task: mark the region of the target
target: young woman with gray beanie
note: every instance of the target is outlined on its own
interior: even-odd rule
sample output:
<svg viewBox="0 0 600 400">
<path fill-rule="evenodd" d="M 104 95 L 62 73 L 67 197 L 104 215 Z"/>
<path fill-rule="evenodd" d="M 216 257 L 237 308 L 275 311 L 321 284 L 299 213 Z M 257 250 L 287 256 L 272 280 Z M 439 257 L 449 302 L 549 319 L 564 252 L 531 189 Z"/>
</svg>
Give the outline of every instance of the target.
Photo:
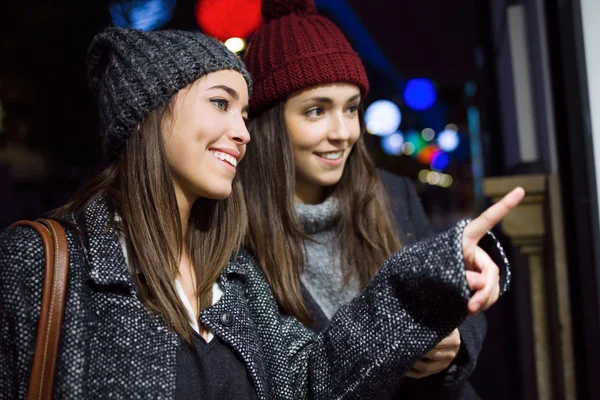
<svg viewBox="0 0 600 400">
<path fill-rule="evenodd" d="M 478 218 L 430 240 L 397 253 L 389 259 L 358 298 L 334 315 L 328 327 L 317 338 L 293 316 L 282 312 L 265 277 L 250 253 L 239 249 L 246 227 L 245 204 L 235 174 L 249 138 L 245 123 L 251 81 L 241 62 L 220 43 L 198 33 L 174 31 L 144 32 L 112 28 L 94 37 L 88 56 L 90 86 L 98 101 L 104 145 L 110 164 L 66 205 L 52 214 L 66 230 L 70 260 L 66 304 L 51 398 L 60 399 L 148 398 L 159 399 L 297 399 L 370 398 L 387 382 L 397 380 L 430 346 L 449 333 L 468 313 L 483 310 L 495 302 L 501 289 L 488 275 L 499 271 L 495 263 L 477 247 L 477 241 L 519 201 L 523 193 L 513 193 Z M 26 398 L 34 353 L 45 350 L 35 345 L 44 275 L 44 246 L 34 230 L 20 226 L 0 232 L 0 398 Z M 435 295 L 404 300 L 406 292 L 435 289 Z M 500 247 L 498 261 L 507 266 Z"/>
</svg>

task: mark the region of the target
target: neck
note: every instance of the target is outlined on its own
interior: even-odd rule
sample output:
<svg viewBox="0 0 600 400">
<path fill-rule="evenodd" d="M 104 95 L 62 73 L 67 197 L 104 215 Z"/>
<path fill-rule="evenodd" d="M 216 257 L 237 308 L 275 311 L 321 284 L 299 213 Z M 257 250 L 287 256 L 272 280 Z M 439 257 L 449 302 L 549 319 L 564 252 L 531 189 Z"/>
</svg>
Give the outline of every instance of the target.
<svg viewBox="0 0 600 400">
<path fill-rule="evenodd" d="M 319 204 L 325 200 L 325 187 L 308 184 L 302 182 L 296 181 L 295 196 L 295 202 L 303 204 Z"/>
</svg>

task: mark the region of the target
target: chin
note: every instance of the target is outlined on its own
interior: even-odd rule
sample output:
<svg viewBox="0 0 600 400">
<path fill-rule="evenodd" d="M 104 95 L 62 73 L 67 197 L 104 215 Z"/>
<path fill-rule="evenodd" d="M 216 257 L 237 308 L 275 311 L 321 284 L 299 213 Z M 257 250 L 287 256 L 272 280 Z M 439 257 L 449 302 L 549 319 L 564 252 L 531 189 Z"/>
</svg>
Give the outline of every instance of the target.
<svg viewBox="0 0 600 400">
<path fill-rule="evenodd" d="M 232 185 L 231 181 L 226 183 L 216 184 L 210 185 L 210 189 L 203 188 L 198 191 L 198 196 L 215 200 L 223 200 L 227 198 L 231 195 L 232 191 Z"/>
<path fill-rule="evenodd" d="M 341 179 L 342 175 L 341 171 L 340 173 L 333 173 L 327 174 L 323 176 L 316 177 L 315 182 L 319 185 L 317 186 L 327 187 L 336 185 Z"/>
<path fill-rule="evenodd" d="M 217 191 L 211 191 L 207 197 L 208 197 L 215 200 L 223 200 L 227 198 L 231 195 L 232 191 L 231 186 L 228 187 L 230 188 Z"/>
</svg>

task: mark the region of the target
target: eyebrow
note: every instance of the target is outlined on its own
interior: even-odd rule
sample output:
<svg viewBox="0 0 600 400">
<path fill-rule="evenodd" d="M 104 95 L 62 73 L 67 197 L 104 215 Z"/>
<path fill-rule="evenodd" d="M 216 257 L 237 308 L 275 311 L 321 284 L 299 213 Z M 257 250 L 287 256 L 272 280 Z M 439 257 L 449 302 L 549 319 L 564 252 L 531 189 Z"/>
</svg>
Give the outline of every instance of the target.
<svg viewBox="0 0 600 400">
<path fill-rule="evenodd" d="M 313 101 L 330 104 L 333 104 L 333 100 L 331 98 L 318 96 L 315 97 L 307 98 L 305 102 L 309 102 Z M 360 94 L 356 94 L 347 100 L 346 103 L 348 103 L 360 98 Z"/>
<path fill-rule="evenodd" d="M 211 87 L 207 90 L 213 90 L 218 89 L 222 90 L 226 92 L 232 97 L 236 100 L 240 99 L 239 98 L 239 95 L 237 91 L 232 88 L 225 85 L 216 85 Z"/>
</svg>

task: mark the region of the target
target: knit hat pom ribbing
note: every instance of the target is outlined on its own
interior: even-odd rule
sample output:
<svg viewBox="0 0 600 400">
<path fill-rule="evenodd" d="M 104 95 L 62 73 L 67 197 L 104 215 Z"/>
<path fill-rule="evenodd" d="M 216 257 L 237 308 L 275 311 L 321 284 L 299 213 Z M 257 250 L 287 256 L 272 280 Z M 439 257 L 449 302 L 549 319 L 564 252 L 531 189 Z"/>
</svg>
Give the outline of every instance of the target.
<svg viewBox="0 0 600 400">
<path fill-rule="evenodd" d="M 292 13 L 303 14 L 317 14 L 317 9 L 313 0 L 263 0 L 262 9 L 262 13 L 265 23 Z"/>
</svg>

